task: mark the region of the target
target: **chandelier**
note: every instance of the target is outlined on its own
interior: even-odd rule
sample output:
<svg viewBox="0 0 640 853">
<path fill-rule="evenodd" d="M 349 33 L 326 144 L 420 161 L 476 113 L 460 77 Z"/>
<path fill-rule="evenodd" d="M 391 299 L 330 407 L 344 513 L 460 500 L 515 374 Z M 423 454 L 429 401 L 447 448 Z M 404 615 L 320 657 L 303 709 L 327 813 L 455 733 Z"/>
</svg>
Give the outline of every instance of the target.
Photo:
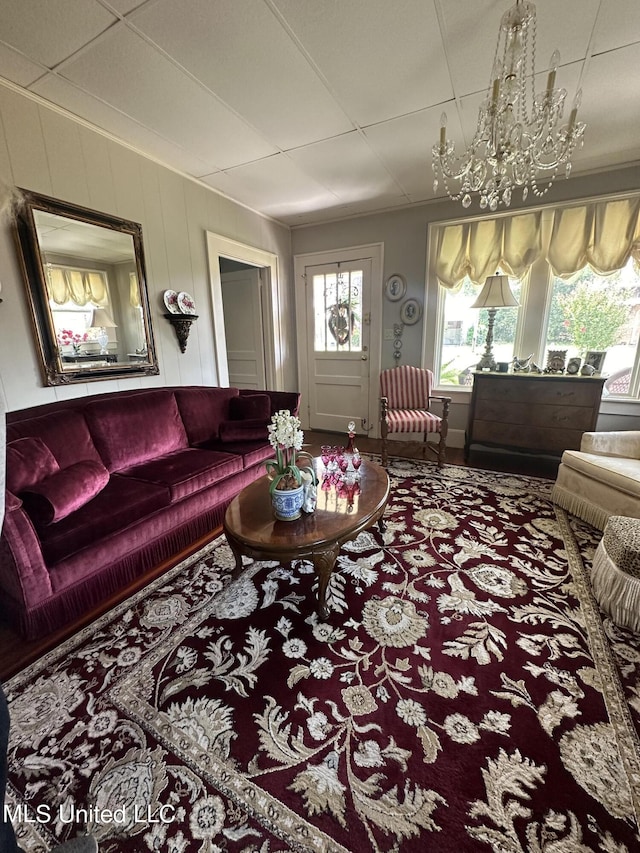
<svg viewBox="0 0 640 853">
<path fill-rule="evenodd" d="M 434 193 L 441 181 L 449 197 L 455 201 L 462 199 L 462 205 L 467 209 L 471 204 L 473 194 L 479 194 L 480 207 L 495 211 L 500 203 L 509 207 L 514 189 L 522 187 L 522 199 L 526 199 L 530 190 L 537 196 L 543 196 L 551 186 L 561 167 L 568 178 L 571 168 L 570 158 L 577 145 L 582 145 L 586 125 L 576 120 L 581 98 L 580 89 L 576 94 L 567 123 L 560 126 L 567 94 L 565 89 L 555 87 L 556 71 L 561 57 L 557 50 L 552 54 L 545 91 L 535 93 L 536 10 L 533 3 L 519 0 L 502 17 L 491 76 L 486 96 L 480 107 L 475 135 L 467 149 L 460 157 L 456 156 L 454 143 L 446 137 L 447 115 L 442 113 L 439 143 L 433 146 Z"/>
</svg>

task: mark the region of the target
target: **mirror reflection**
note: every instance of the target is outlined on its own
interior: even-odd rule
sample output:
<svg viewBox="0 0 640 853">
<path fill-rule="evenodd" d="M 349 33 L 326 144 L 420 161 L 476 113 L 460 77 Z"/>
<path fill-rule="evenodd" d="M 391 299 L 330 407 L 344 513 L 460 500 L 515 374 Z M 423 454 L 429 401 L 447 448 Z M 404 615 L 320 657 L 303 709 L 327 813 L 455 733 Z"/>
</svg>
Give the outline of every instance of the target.
<svg viewBox="0 0 640 853">
<path fill-rule="evenodd" d="M 111 378 L 115 376 L 158 372 L 153 344 L 144 271 L 141 229 L 139 225 L 27 192 L 25 205 L 18 217 L 18 234 L 46 382 L 52 384 Z"/>
</svg>

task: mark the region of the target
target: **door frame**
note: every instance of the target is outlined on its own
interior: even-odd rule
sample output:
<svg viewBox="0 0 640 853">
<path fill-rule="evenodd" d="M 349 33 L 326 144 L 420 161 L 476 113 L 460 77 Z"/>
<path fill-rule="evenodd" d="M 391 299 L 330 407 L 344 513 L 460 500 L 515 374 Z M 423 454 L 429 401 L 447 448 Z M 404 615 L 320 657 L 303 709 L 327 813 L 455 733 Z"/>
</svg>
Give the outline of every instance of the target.
<svg viewBox="0 0 640 853">
<path fill-rule="evenodd" d="M 281 313 L 281 285 L 278 256 L 274 253 L 227 238 L 214 232 L 206 231 L 210 286 L 212 297 L 212 303 L 214 338 L 213 344 L 218 383 L 222 387 L 229 387 L 229 379 L 223 303 L 219 261 L 222 257 L 260 268 L 264 271 L 263 288 L 263 336 L 265 351 L 265 368 L 267 388 L 274 390 L 284 390 L 283 357 L 283 333 Z"/>
<path fill-rule="evenodd" d="M 305 269 L 309 266 L 334 264 L 369 259 L 371 263 L 369 344 L 370 348 L 369 355 L 370 366 L 369 375 L 369 410 L 367 414 L 370 431 L 366 434 L 372 437 L 379 437 L 379 378 L 381 369 L 382 307 L 384 243 L 380 242 L 331 250 L 299 254 L 294 256 L 295 309 L 296 313 L 298 377 L 302 401 L 308 401 L 300 408 L 300 418 L 303 428 L 309 429 L 310 416 L 309 409 L 309 366 L 308 351 L 310 330 L 307 325 L 306 305 L 307 299 L 306 292 Z"/>
</svg>

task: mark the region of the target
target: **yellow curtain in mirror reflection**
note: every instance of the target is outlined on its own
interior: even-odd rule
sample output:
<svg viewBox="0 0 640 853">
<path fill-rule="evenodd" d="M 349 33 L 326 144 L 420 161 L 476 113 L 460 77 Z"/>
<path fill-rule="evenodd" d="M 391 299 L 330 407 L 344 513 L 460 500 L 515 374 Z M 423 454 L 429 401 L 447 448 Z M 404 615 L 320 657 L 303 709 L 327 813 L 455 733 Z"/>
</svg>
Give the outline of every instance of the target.
<svg viewBox="0 0 640 853">
<path fill-rule="evenodd" d="M 61 305 L 72 302 L 79 306 L 83 306 L 90 302 L 94 304 L 104 306 L 108 305 L 109 300 L 106 280 L 103 272 L 47 265 L 48 285 L 50 296 L 54 303 Z"/>
</svg>

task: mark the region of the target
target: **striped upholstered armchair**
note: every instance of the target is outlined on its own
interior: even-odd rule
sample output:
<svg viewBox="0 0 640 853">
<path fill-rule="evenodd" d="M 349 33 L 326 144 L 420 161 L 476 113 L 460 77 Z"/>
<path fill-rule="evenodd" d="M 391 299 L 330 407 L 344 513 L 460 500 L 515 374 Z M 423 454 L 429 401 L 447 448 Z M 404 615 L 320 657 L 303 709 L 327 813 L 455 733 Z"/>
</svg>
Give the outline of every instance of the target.
<svg viewBox="0 0 640 853">
<path fill-rule="evenodd" d="M 388 459 L 387 436 L 391 433 L 424 433 L 424 447 L 430 450 L 437 456 L 438 466 L 443 468 L 445 461 L 449 409 L 451 397 L 432 395 L 433 373 L 429 369 L 406 365 L 395 367 L 381 372 L 381 416 L 382 464 L 386 467 Z M 442 416 L 434 414 L 429 411 L 432 401 L 439 401 L 442 405 Z M 438 433 L 440 437 L 439 444 L 435 446 L 427 441 L 428 433 Z"/>
</svg>

